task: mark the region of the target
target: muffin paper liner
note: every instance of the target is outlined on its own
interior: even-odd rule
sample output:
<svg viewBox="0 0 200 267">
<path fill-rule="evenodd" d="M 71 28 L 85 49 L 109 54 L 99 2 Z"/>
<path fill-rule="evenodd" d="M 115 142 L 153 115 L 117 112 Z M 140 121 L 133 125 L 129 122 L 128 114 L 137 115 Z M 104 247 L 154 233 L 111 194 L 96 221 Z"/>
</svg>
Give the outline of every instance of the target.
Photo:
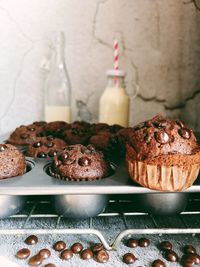
<svg viewBox="0 0 200 267">
<path fill-rule="evenodd" d="M 152 165 L 139 161 L 126 159 L 129 176 L 132 180 L 137 183 L 145 187 L 156 190 L 173 192 L 176 191 L 182 191 L 186 189 L 192 185 L 196 179 L 198 175 L 199 169 L 199 164 L 190 165 L 186 167 L 174 166 Z"/>
</svg>

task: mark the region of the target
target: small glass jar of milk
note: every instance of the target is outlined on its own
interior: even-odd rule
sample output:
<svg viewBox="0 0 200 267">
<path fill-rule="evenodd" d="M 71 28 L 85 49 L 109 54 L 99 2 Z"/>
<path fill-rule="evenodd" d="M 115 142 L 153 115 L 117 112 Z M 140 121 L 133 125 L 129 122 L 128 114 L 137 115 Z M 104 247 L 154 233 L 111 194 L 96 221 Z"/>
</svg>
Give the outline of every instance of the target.
<svg viewBox="0 0 200 267">
<path fill-rule="evenodd" d="M 64 32 L 57 32 L 55 36 L 54 44 L 55 52 L 54 58 L 45 87 L 45 107 L 44 109 L 45 121 L 49 122 L 52 121 L 64 121 L 70 123 L 71 121 L 71 87 L 70 82 L 67 71 L 64 58 Z"/>
<path fill-rule="evenodd" d="M 99 122 L 106 123 L 111 125 L 114 124 L 118 124 L 122 126 L 127 127 L 129 122 L 129 97 L 126 92 L 125 84 L 124 79 L 126 74 L 125 71 L 121 70 L 109 70 L 105 73 L 107 74 L 108 82 L 106 87 L 100 99 L 99 112 Z"/>
</svg>

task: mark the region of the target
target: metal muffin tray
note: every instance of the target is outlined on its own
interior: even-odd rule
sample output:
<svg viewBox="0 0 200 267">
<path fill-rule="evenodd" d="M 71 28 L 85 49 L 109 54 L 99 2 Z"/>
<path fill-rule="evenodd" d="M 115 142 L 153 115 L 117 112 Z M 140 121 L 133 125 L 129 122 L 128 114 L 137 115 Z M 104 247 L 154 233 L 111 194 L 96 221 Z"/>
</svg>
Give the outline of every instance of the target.
<svg viewBox="0 0 200 267">
<path fill-rule="evenodd" d="M 132 182 L 128 175 L 124 161 L 112 163 L 113 172 L 110 176 L 100 180 L 95 181 L 79 182 L 64 181 L 50 176 L 48 173 L 48 167 L 50 164 L 51 160 L 43 159 L 34 159 L 26 156 L 27 166 L 28 172 L 21 176 L 0 180 L 0 195 L 62 195 L 66 194 L 71 195 L 79 194 L 77 195 L 96 194 L 133 194 L 156 193 L 160 193 L 157 191 L 142 187 Z M 193 192 L 200 192 L 200 175 L 194 185 L 184 191 L 188 193 Z M 8 136 L 8 135 L 0 136 L 0 143 L 4 143 Z"/>
</svg>

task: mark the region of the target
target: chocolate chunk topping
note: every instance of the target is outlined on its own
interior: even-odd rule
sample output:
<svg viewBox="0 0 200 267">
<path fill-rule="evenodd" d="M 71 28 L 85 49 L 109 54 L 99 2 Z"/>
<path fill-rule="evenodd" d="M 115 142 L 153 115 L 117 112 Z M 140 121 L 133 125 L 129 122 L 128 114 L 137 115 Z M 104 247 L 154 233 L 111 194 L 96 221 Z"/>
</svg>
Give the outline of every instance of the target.
<svg viewBox="0 0 200 267">
<path fill-rule="evenodd" d="M 169 123 L 165 120 L 159 120 L 161 121 L 157 121 L 153 122 L 153 125 L 157 128 L 163 128 L 167 127 Z"/>
<path fill-rule="evenodd" d="M 27 127 L 27 130 L 33 132 L 35 131 L 35 128 L 33 127 Z"/>
<path fill-rule="evenodd" d="M 54 150 L 50 150 L 52 151 L 49 151 L 48 155 L 49 157 L 53 157 L 57 155 L 58 151 Z"/>
<path fill-rule="evenodd" d="M 109 255 L 107 251 L 103 249 L 103 250 L 98 251 L 96 255 L 96 258 L 97 262 L 102 263 L 106 263 L 109 259 Z"/>
<path fill-rule="evenodd" d="M 160 143 L 160 144 L 164 144 L 168 143 L 170 139 L 168 134 L 167 133 L 163 131 L 158 131 L 160 132 L 155 132 L 155 137 L 156 141 Z"/>
<path fill-rule="evenodd" d="M 66 152 L 63 153 L 58 156 L 58 159 L 62 162 L 67 161 L 65 160 L 69 158 L 69 154 Z"/>
<path fill-rule="evenodd" d="M 48 141 L 50 142 L 46 142 L 45 145 L 46 147 L 50 148 L 54 146 L 55 145 L 54 142 Z"/>
<path fill-rule="evenodd" d="M 27 237 L 24 242 L 29 245 L 33 245 L 38 243 L 38 237 L 34 235 L 31 235 Z"/>
<path fill-rule="evenodd" d="M 91 160 L 90 159 L 86 157 L 83 157 L 78 160 L 78 164 L 81 166 L 89 166 L 91 164 Z"/>
<path fill-rule="evenodd" d="M 41 146 L 42 144 L 40 141 L 39 142 L 35 142 L 32 146 L 35 148 L 37 148 Z"/>
<path fill-rule="evenodd" d="M 185 139 L 190 139 L 191 135 L 191 133 L 189 129 L 185 128 L 182 128 L 178 130 L 179 135 Z"/>
<path fill-rule="evenodd" d="M 39 152 L 37 155 L 38 158 L 46 158 L 47 156 L 47 154 L 43 152 Z"/>
<path fill-rule="evenodd" d="M 138 258 L 134 257 L 136 256 L 131 253 L 128 253 L 124 254 L 123 258 L 123 262 L 127 264 L 131 264 L 135 262 L 137 259 Z"/>
<path fill-rule="evenodd" d="M 16 257 L 19 259 L 27 259 L 30 255 L 30 250 L 26 248 L 24 248 L 20 249 L 16 254 Z"/>
<path fill-rule="evenodd" d="M 62 162 L 64 165 L 69 165 L 74 163 L 75 161 L 75 159 L 69 158 Z"/>
<path fill-rule="evenodd" d="M 177 125 L 181 127 L 182 128 L 184 128 L 185 127 L 183 123 L 181 122 L 183 121 L 176 120 Z"/>
<path fill-rule="evenodd" d="M 47 140 L 49 141 L 53 141 L 54 139 L 54 137 L 52 136 L 47 136 Z"/>
</svg>

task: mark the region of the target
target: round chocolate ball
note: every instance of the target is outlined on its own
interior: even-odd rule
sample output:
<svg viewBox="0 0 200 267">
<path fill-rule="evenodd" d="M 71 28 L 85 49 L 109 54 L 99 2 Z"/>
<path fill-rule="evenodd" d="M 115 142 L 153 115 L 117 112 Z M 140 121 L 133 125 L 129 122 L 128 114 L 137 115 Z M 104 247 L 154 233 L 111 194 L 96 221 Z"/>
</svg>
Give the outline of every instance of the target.
<svg viewBox="0 0 200 267">
<path fill-rule="evenodd" d="M 16 257 L 19 259 L 27 259 L 30 255 L 30 250 L 26 248 L 24 248 L 20 249 L 18 252 L 17 250 Z"/>
<path fill-rule="evenodd" d="M 135 239 L 131 238 L 127 240 L 127 246 L 131 248 L 136 248 L 138 245 L 138 241 Z"/>
<path fill-rule="evenodd" d="M 58 241 L 53 245 L 53 249 L 56 251 L 61 251 L 65 249 L 66 247 L 66 243 L 63 241 Z"/>
<path fill-rule="evenodd" d="M 161 260 L 159 259 L 157 259 L 153 261 L 152 266 L 153 267 L 166 267 L 165 263 Z"/>
<path fill-rule="evenodd" d="M 74 243 L 71 247 L 71 251 L 76 254 L 80 253 L 83 249 L 83 245 L 81 243 L 77 242 L 78 243 Z"/>
<path fill-rule="evenodd" d="M 138 245 L 141 247 L 147 247 L 151 244 L 150 243 L 149 239 L 145 238 L 142 238 L 138 240 Z"/>
<path fill-rule="evenodd" d="M 97 243 L 91 246 L 91 250 L 95 253 L 96 253 L 101 250 L 105 248 L 104 247 L 102 243 Z"/>
<path fill-rule="evenodd" d="M 41 249 L 38 254 L 40 256 L 41 256 L 42 259 L 46 259 L 50 257 L 51 255 L 51 253 L 49 249 L 43 248 L 45 249 Z"/>
<path fill-rule="evenodd" d="M 102 263 L 106 263 L 109 259 L 109 255 L 107 251 L 103 249 L 99 251 L 98 251 L 96 255 L 96 258 L 97 262 Z"/>
<path fill-rule="evenodd" d="M 84 260 L 88 260 L 93 258 L 93 253 L 91 249 L 85 249 L 83 250 L 82 250 L 81 254 L 81 258 Z"/>
<path fill-rule="evenodd" d="M 28 264 L 31 266 L 37 266 L 41 264 L 43 260 L 41 256 L 37 254 L 38 255 L 35 255 L 29 259 Z"/>
<path fill-rule="evenodd" d="M 165 241 L 161 242 L 159 246 L 161 250 L 171 250 L 172 248 L 172 244 L 168 241 Z"/>
<path fill-rule="evenodd" d="M 73 253 L 70 249 L 66 249 L 62 251 L 60 257 L 60 258 L 64 260 L 68 260 L 72 258 L 73 257 Z"/>
<path fill-rule="evenodd" d="M 127 253 L 123 255 L 123 262 L 127 264 L 131 264 L 135 262 L 137 259 L 138 258 L 134 257 L 136 256 L 131 253 Z"/>
<path fill-rule="evenodd" d="M 183 250 L 185 254 L 192 253 L 196 253 L 196 249 L 191 245 L 188 245 L 184 246 Z"/>
<path fill-rule="evenodd" d="M 165 254 L 165 257 L 168 261 L 173 262 L 177 262 L 178 260 L 178 255 L 176 254 L 177 253 L 172 250 L 167 250 Z"/>
<path fill-rule="evenodd" d="M 38 243 L 38 237 L 34 235 L 31 235 L 27 237 L 24 242 L 28 245 L 33 245 Z"/>
</svg>

